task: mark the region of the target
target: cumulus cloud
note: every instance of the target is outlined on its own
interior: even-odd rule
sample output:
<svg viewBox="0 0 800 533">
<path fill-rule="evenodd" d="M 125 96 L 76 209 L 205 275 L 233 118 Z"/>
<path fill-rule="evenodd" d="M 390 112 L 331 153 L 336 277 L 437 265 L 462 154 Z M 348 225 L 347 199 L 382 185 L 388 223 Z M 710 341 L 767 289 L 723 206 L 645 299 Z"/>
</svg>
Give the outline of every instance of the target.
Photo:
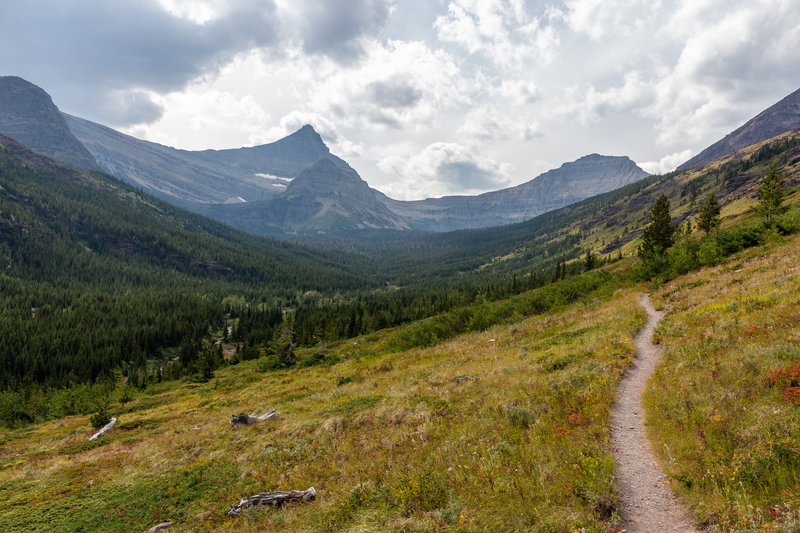
<svg viewBox="0 0 800 533">
<path fill-rule="evenodd" d="M 501 113 L 492 105 L 481 107 L 469 113 L 465 118 L 464 123 L 458 131 L 459 134 L 469 139 L 486 142 L 498 141 L 512 139 L 527 141 L 542 135 L 536 122 L 529 122 L 524 119 L 513 119 Z"/>
<path fill-rule="evenodd" d="M 285 8 L 290 10 L 298 24 L 304 50 L 308 53 L 328 56 L 342 63 L 349 64 L 360 58 L 364 53 L 364 39 L 372 37 L 381 31 L 387 23 L 393 2 L 385 0 L 326 0 L 322 2 L 315 0 L 302 0 L 284 4 Z"/>
<path fill-rule="evenodd" d="M 177 139 L 163 133 L 167 130 L 178 129 L 182 131 L 182 147 L 207 148 L 206 140 L 209 132 L 213 131 L 218 135 L 229 135 L 234 134 L 243 140 L 238 145 L 249 145 L 260 144 L 271 140 L 264 135 L 264 126 L 272 122 L 272 116 L 250 95 L 238 96 L 228 92 L 205 87 L 180 94 L 176 93 L 157 98 L 157 105 L 165 111 L 156 127 L 152 125 L 139 123 L 135 126 L 123 129 L 127 133 L 137 137 L 143 137 L 155 142 L 168 145 L 177 145 Z"/>
<path fill-rule="evenodd" d="M 406 129 L 417 130 L 430 126 L 435 117 L 445 111 L 469 102 L 468 81 L 462 77 L 459 67 L 447 53 L 429 48 L 425 43 L 392 41 L 385 44 L 369 42 L 364 57 L 358 64 L 348 68 L 342 68 L 336 65 L 321 65 L 318 71 L 325 70 L 325 76 L 313 77 L 308 80 L 311 95 L 305 106 L 312 112 L 335 118 L 340 128 L 356 127 L 377 131 L 389 129 Z"/>
<path fill-rule="evenodd" d="M 386 108 L 404 108 L 413 107 L 423 96 L 422 91 L 410 83 L 407 79 L 394 75 L 391 79 L 375 81 L 368 85 L 367 90 L 376 105 Z"/>
<path fill-rule="evenodd" d="M 691 158 L 694 154 L 690 148 L 685 150 L 669 154 L 664 156 L 658 161 L 650 161 L 641 163 L 637 163 L 640 168 L 651 174 L 662 174 L 670 172 L 676 169 L 678 165 L 682 164 Z"/>
<path fill-rule="evenodd" d="M 611 35 L 618 37 L 631 34 L 644 23 L 644 18 L 658 10 L 659 5 L 651 0 L 568 0 L 564 10 L 560 12 L 560 16 L 564 18 L 573 31 L 585 34 L 595 41 L 599 41 Z"/>
<path fill-rule="evenodd" d="M 560 42 L 559 36 L 553 27 L 542 23 L 540 19 L 527 14 L 524 2 L 517 0 L 450 0 L 447 13 L 437 18 L 434 24 L 440 41 L 453 43 L 465 48 L 470 54 L 480 54 L 486 56 L 497 66 L 505 68 L 517 68 L 531 60 L 543 63 L 552 61 Z"/>
<path fill-rule="evenodd" d="M 516 106 L 522 106 L 535 103 L 540 98 L 539 90 L 535 82 L 523 79 L 513 80 L 503 79 L 500 85 L 492 89 L 492 94 L 495 98 L 505 102 L 508 102 Z"/>
<path fill-rule="evenodd" d="M 409 158 L 395 156 L 386 158 L 379 162 L 384 171 L 403 177 L 381 189 L 391 197 L 401 199 L 417 199 L 429 197 L 438 197 L 451 194 L 476 194 L 504 187 L 509 184 L 508 174 L 509 164 L 499 163 L 457 143 L 436 142 L 430 145 L 414 156 Z"/>
<path fill-rule="evenodd" d="M 796 81 L 796 72 L 800 71 L 800 57 L 790 51 L 800 49 L 800 12 L 789 2 L 773 2 L 765 0 L 736 2 L 713 0 L 708 2 L 680 2 L 678 8 L 672 11 L 664 28 L 652 34 L 653 41 L 661 41 L 662 48 L 677 47 L 674 59 L 664 56 L 640 69 L 629 71 L 620 84 L 600 89 L 595 84 L 570 87 L 564 94 L 559 110 L 575 118 L 583 125 L 595 122 L 612 113 L 631 112 L 654 121 L 657 134 L 655 139 L 660 147 L 677 147 L 704 139 L 714 132 L 721 137 L 771 102 L 758 99 L 764 94 L 764 80 L 778 81 L 790 88 Z M 588 0 L 569 4 L 580 7 L 580 13 L 606 9 L 606 4 Z M 606 32 L 617 28 L 610 14 Z"/>
</svg>

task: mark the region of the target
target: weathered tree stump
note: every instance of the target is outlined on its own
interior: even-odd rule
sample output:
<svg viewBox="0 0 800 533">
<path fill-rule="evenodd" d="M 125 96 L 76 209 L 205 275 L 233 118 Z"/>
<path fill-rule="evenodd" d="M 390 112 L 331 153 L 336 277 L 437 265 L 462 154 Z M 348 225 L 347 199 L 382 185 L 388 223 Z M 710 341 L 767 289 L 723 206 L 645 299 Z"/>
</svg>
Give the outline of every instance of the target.
<svg viewBox="0 0 800 533">
<path fill-rule="evenodd" d="M 247 508 L 253 506 L 265 506 L 278 507 L 288 503 L 302 503 L 314 500 L 317 493 L 313 487 L 303 491 L 280 491 L 256 494 L 247 498 L 242 498 L 240 502 L 231 506 L 228 512 L 228 516 L 239 516 Z"/>
<path fill-rule="evenodd" d="M 231 427 L 237 428 L 256 423 L 265 420 L 277 417 L 277 413 L 275 410 L 271 410 L 261 416 L 249 415 L 242 413 L 232 415 L 232 419 L 230 423 Z"/>
<path fill-rule="evenodd" d="M 113 428 L 116 422 L 117 422 L 117 418 L 111 418 L 110 422 L 104 426 L 97 432 L 88 439 L 89 441 L 94 440 L 101 436 L 108 431 Z"/>
</svg>

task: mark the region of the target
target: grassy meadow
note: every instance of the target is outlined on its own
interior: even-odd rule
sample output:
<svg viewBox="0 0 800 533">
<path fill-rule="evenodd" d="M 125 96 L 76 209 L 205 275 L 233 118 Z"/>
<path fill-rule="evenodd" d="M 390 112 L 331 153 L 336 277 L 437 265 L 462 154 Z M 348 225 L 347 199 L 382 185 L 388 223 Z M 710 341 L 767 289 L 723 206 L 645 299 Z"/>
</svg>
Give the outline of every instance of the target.
<svg viewBox="0 0 800 533">
<path fill-rule="evenodd" d="M 675 488 L 693 508 L 699 523 L 712 531 L 800 531 L 800 409 L 800 235 L 785 239 L 778 238 L 766 246 L 745 250 L 718 267 L 704 269 L 673 280 L 658 291 L 655 300 L 669 311 L 655 334 L 664 347 L 664 359 L 647 389 L 645 398 L 649 435 Z"/>
<path fill-rule="evenodd" d="M 0 441 L 0 530 L 5 532 L 52 531 L 142 531 L 162 521 L 174 521 L 173 531 L 606 531 L 614 525 L 613 462 L 609 454 L 608 417 L 618 379 L 635 354 L 631 336 L 646 320 L 635 289 L 606 287 L 567 307 L 454 338 L 431 347 L 397 352 L 387 341 L 398 334 L 397 329 L 331 348 L 341 363 L 270 372 L 257 360 L 218 370 L 214 379 L 204 384 L 163 383 L 113 409 L 120 421 L 109 434 L 89 444 L 89 416 L 74 417 L 8 431 Z M 313 486 L 319 491 L 317 501 L 276 510 L 252 509 L 239 518 L 229 518 L 225 511 L 242 496 L 272 490 L 301 490 Z M 227 424 L 234 412 L 260 413 L 277 408 L 279 418 L 236 430 Z"/>
</svg>

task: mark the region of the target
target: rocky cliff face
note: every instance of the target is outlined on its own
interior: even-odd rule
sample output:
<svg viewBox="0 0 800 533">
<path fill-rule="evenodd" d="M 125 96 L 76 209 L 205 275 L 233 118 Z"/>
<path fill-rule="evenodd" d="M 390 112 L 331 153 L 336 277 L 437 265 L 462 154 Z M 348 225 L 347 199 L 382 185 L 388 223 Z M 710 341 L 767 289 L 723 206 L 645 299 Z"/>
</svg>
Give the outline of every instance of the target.
<svg viewBox="0 0 800 533">
<path fill-rule="evenodd" d="M 765 110 L 742 126 L 707 148 L 691 159 L 679 166 L 677 170 L 683 170 L 707 163 L 751 145 L 774 137 L 789 130 L 800 128 L 800 88 L 774 105 Z"/>
<path fill-rule="evenodd" d="M 70 131 L 64 119 L 48 94 L 37 86 L 21 78 L 12 76 L 1 76 L 0 81 L 0 133 L 12 138 L 18 142 L 51 158 L 81 169 L 99 170 L 97 163 L 89 152 Z"/>
</svg>

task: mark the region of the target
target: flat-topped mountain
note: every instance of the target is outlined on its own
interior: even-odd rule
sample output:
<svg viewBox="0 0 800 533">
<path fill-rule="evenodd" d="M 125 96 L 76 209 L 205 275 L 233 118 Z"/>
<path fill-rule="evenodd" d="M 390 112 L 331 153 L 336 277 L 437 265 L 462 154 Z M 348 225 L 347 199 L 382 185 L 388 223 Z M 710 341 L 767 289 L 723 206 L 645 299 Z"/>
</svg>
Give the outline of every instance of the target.
<svg viewBox="0 0 800 533">
<path fill-rule="evenodd" d="M 0 133 L 14 139 L 20 143 L 47 156 L 78 168 L 96 170 L 100 170 L 92 155 L 71 132 L 60 112 L 48 94 L 36 85 L 16 76 L 0 76 Z"/>
<path fill-rule="evenodd" d="M 408 202 L 396 201 L 382 195 L 385 203 L 392 211 L 410 220 L 411 224 L 422 229 L 434 231 L 446 231 L 459 229 L 487 227 L 514 223 L 529 219 L 539 214 L 571 204 L 592 196 L 613 190 L 646 177 L 648 173 L 641 169 L 630 158 L 623 156 L 606 156 L 592 154 L 562 165 L 518 186 L 474 196 L 455 196 Z"/>
<path fill-rule="evenodd" d="M 800 127 L 800 88 L 777 103 L 763 111 L 740 127 L 704 150 L 678 167 L 678 170 L 683 170 L 707 163 L 751 145 L 774 137 L 780 134 Z"/>
</svg>

